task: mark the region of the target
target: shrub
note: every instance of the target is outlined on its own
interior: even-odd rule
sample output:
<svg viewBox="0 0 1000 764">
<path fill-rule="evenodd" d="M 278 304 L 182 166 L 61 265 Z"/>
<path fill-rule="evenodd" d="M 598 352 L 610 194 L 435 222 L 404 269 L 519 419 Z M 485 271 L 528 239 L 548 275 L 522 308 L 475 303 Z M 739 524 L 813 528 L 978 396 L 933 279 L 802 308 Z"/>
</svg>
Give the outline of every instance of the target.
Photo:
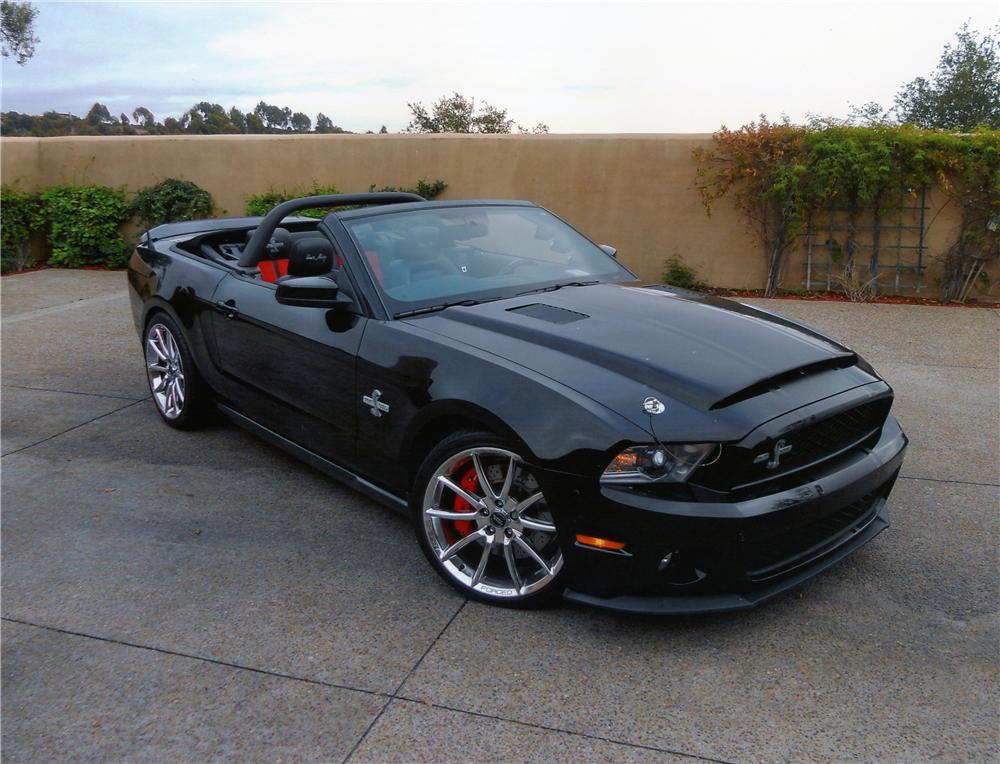
<svg viewBox="0 0 1000 764">
<path fill-rule="evenodd" d="M 698 291 L 702 291 L 708 288 L 706 283 L 698 279 L 695 269 L 683 263 L 676 254 L 665 260 L 662 279 L 664 283 L 681 288 Z"/>
<path fill-rule="evenodd" d="M 50 266 L 77 267 L 87 265 L 104 265 L 110 267 L 121 267 L 126 263 L 129 249 L 118 227 L 131 216 L 131 209 L 122 190 L 99 186 L 60 186 L 47 189 L 39 195 L 44 207 L 44 216 L 50 226 L 49 242 L 51 246 Z"/>
<path fill-rule="evenodd" d="M 0 191 L 0 217 L 2 221 L 0 228 L 0 268 L 3 272 L 23 270 L 34 263 L 30 248 L 30 235 L 44 225 L 44 219 L 41 214 L 41 204 L 36 194 L 30 194 L 3 187 Z"/>
<path fill-rule="evenodd" d="M 276 205 L 289 200 L 306 196 L 341 193 L 334 185 L 320 187 L 314 182 L 313 187 L 278 191 L 273 189 L 265 193 L 247 197 L 246 216 L 264 216 Z M 394 192 L 399 191 L 418 194 L 429 200 L 437 197 L 447 188 L 447 184 L 439 179 L 429 182 L 421 178 L 413 188 L 400 188 L 389 186 L 378 188 L 373 183 L 369 188 L 369 192 Z M 310 209 L 295 213 L 302 216 L 321 218 L 331 210 L 327 209 Z"/>
<path fill-rule="evenodd" d="M 164 223 L 206 217 L 212 213 L 213 201 L 209 193 L 192 182 L 188 181 L 168 178 L 160 183 L 140 190 L 132 203 L 132 208 L 145 227 L 152 227 Z"/>
<path fill-rule="evenodd" d="M 380 192 L 397 192 L 415 193 L 423 197 L 428 200 L 432 200 L 439 196 L 447 187 L 447 183 L 439 179 L 429 182 L 423 179 L 419 179 L 414 188 L 400 188 L 388 186 L 377 189 Z M 376 191 L 375 184 L 371 184 L 369 191 Z"/>
<path fill-rule="evenodd" d="M 334 185 L 320 187 L 314 183 L 313 187 L 278 191 L 274 190 L 261 194 L 248 197 L 246 211 L 247 216 L 263 216 L 280 203 L 305 196 L 324 195 L 340 193 Z M 299 216 L 321 218 L 328 213 L 330 209 L 314 208 L 295 212 Z"/>
</svg>

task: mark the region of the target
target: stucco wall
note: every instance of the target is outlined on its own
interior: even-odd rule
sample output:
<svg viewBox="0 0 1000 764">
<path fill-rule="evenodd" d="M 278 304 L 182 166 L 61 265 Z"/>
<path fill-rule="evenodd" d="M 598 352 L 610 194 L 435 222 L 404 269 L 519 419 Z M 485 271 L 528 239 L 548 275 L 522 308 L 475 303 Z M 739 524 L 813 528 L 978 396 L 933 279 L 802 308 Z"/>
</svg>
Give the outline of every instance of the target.
<svg viewBox="0 0 1000 764">
<path fill-rule="evenodd" d="M 691 149 L 710 145 L 710 136 L 665 134 L 520 136 L 432 135 L 214 136 L 7 138 L 0 141 L 2 183 L 27 191 L 62 183 L 116 185 L 134 191 L 168 177 L 189 179 L 211 192 L 221 215 L 242 215 L 246 196 L 268 190 L 334 184 L 342 191 L 367 191 L 370 185 L 410 185 L 420 178 L 445 180 L 449 185 L 442 198 L 516 198 L 533 200 L 566 218 L 596 241 L 618 247 L 621 259 L 647 281 L 659 280 L 664 259 L 675 254 L 698 271 L 700 278 L 714 285 L 741 288 L 761 288 L 765 275 L 764 258 L 736 212 L 724 201 L 708 219 L 692 186 L 696 168 Z M 956 221 L 953 209 L 938 210 L 941 200 L 933 199 L 935 219 L 928 237 L 932 247 L 948 240 Z M 786 284 L 794 286 L 797 265 Z M 933 271 L 926 282 L 934 294 Z"/>
</svg>

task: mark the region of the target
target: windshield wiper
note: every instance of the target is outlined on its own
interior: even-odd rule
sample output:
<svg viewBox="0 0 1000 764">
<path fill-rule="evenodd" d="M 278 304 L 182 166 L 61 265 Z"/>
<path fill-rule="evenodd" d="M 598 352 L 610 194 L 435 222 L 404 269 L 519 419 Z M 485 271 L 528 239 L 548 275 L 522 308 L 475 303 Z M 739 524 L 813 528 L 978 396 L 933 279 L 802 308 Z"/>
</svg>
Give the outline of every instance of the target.
<svg viewBox="0 0 1000 764">
<path fill-rule="evenodd" d="M 500 298 L 489 298 L 485 299 L 468 299 L 444 303 L 415 309 L 400 312 L 393 315 L 393 319 L 397 319 L 441 311 L 450 307 L 462 306 L 467 307 L 493 301 Z"/>
<path fill-rule="evenodd" d="M 538 293 L 551 292 L 556 291 L 564 287 L 580 287 L 598 284 L 601 281 L 595 280 L 590 281 L 582 281 L 566 282 L 530 290 L 516 294 L 516 296 Z"/>
</svg>

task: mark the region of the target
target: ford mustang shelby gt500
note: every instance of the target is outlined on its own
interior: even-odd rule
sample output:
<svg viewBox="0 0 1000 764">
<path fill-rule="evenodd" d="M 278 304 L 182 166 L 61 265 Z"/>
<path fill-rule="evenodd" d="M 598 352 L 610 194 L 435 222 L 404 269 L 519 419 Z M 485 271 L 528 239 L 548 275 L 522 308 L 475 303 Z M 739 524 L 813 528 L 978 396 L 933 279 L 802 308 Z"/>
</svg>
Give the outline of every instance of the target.
<svg viewBox="0 0 1000 764">
<path fill-rule="evenodd" d="M 154 404 L 168 426 L 194 428 L 213 409 L 385 504 L 410 513 L 422 551 L 442 578 L 472 599 L 525 607 L 558 597 L 621 610 L 649 612 L 723 611 L 750 607 L 834 565 L 888 526 L 886 500 L 899 471 L 907 439 L 890 413 L 893 391 L 857 353 L 805 325 L 757 308 L 662 286 L 641 287 L 608 245 L 597 246 L 550 212 L 526 201 L 427 201 L 408 193 L 312 196 L 280 204 L 264 217 L 163 224 L 144 233 L 129 264 L 130 293 Z M 293 214 L 310 208 L 332 208 L 321 220 Z"/>
</svg>

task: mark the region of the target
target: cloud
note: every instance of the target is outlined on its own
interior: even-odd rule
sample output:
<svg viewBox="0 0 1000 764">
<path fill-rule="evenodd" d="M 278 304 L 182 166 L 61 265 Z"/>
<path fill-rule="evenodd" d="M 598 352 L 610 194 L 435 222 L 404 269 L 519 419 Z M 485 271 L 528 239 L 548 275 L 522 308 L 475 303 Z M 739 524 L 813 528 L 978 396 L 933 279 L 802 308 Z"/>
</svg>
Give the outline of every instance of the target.
<svg viewBox="0 0 1000 764">
<path fill-rule="evenodd" d="M 809 112 L 844 114 L 848 102 L 889 101 L 901 83 L 932 69 L 943 45 L 967 17 L 982 29 L 995 22 L 994 3 L 863 4 L 802 2 L 782 5 L 731 3 L 438 4 L 420 3 L 151 3 L 40 4 L 38 55 L 24 68 L 3 62 L 3 108 L 39 113 L 50 109 L 83 113 L 98 99 L 118 113 L 144 104 L 160 117 L 178 114 L 198 100 L 247 109 L 262 99 L 314 115 L 321 110 L 347 129 L 401 129 L 409 120 L 408 101 L 430 103 L 453 90 L 505 108 L 523 125 L 545 122 L 558 132 L 712 131 L 723 123 L 738 125 L 762 112 L 802 119 Z"/>
</svg>

